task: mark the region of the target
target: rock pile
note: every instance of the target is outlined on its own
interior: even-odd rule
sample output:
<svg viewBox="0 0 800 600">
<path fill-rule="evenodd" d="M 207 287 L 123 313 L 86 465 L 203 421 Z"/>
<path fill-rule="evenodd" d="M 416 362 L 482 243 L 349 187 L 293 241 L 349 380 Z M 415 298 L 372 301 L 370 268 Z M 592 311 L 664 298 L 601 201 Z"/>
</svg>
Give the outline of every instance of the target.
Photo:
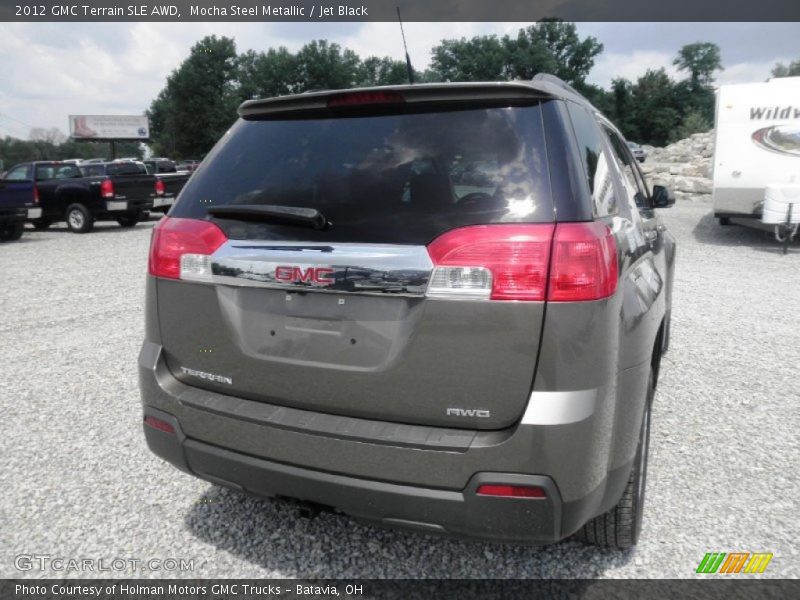
<svg viewBox="0 0 800 600">
<path fill-rule="evenodd" d="M 704 133 L 698 133 L 662 148 L 643 146 L 647 153 L 647 159 L 641 166 L 651 185 L 656 184 L 666 185 L 672 188 L 678 201 L 689 199 L 694 200 L 709 200 L 712 189 L 712 164 L 714 148 L 714 130 Z"/>
</svg>

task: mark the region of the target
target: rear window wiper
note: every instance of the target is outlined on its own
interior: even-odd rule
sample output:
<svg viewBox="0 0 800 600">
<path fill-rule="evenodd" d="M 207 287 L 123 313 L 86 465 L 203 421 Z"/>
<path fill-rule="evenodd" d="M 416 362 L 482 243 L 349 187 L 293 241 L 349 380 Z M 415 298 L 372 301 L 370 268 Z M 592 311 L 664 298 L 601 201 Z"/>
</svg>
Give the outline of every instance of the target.
<svg viewBox="0 0 800 600">
<path fill-rule="evenodd" d="M 207 212 L 213 216 L 223 218 L 230 218 L 253 221 L 273 222 L 282 224 L 304 226 L 319 230 L 325 229 L 331 225 L 318 209 L 275 205 L 243 204 L 241 205 L 226 205 L 209 207 Z"/>
</svg>

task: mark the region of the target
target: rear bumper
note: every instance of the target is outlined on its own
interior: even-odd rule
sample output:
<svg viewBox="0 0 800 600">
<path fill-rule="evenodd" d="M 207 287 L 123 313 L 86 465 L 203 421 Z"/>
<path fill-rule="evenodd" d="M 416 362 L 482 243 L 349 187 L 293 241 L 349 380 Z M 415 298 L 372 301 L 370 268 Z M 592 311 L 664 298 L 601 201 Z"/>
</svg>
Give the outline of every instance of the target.
<svg viewBox="0 0 800 600">
<path fill-rule="evenodd" d="M 112 214 L 118 214 L 144 211 L 152 209 L 154 205 L 154 200 L 150 198 L 148 199 L 121 199 L 107 200 L 104 204 L 105 212 Z"/>
<path fill-rule="evenodd" d="M 145 436 L 152 451 L 169 462 L 208 481 L 265 497 L 281 496 L 308 502 L 348 514 L 354 517 L 383 525 L 477 539 L 493 539 L 518 542 L 552 542 L 559 538 L 562 503 L 557 489 L 550 477 L 502 473 L 476 473 L 463 490 L 447 490 L 391 483 L 314 470 L 246 455 L 188 438 L 184 435 L 176 418 L 160 411 L 145 408 L 145 415 L 156 416 L 173 424 L 176 434 L 172 435 L 144 425 Z M 480 485 L 498 483 L 536 486 L 546 490 L 546 498 L 505 499 L 479 495 L 475 492 Z"/>
<path fill-rule="evenodd" d="M 28 211 L 26 208 L 0 208 L 0 223 L 16 223 L 23 222 L 27 219 Z"/>
<path fill-rule="evenodd" d="M 157 344 L 145 342 L 138 363 L 144 414 L 169 422 L 176 432 L 172 434 L 143 425 L 148 446 L 157 455 L 182 470 L 209 481 L 262 496 L 279 496 L 307 501 L 380 524 L 475 539 L 538 544 L 556 542 L 574 533 L 590 518 L 611 508 L 619 498 L 629 475 L 631 462 L 608 471 L 609 432 L 588 403 L 573 405 L 571 411 L 541 410 L 536 424 L 522 424 L 508 430 L 486 432 L 397 425 L 282 408 L 186 386 L 170 375 Z M 496 498 L 475 494 L 480 484 L 532 485 L 545 489 L 547 498 Z"/>
</svg>

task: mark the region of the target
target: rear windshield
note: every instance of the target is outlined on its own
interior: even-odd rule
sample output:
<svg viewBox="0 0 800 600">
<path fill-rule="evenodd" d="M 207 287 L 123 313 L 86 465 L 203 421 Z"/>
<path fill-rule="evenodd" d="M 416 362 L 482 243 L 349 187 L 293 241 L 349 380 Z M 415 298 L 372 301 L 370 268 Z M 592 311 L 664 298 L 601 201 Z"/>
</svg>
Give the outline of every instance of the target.
<svg viewBox="0 0 800 600">
<path fill-rule="evenodd" d="M 107 175 L 111 176 L 132 175 L 136 175 L 147 174 L 147 171 L 144 165 L 140 163 L 128 162 L 123 162 L 121 163 L 114 163 L 107 165 L 106 170 Z"/>
<path fill-rule="evenodd" d="M 539 105 L 359 117 L 250 121 L 240 120 L 212 151 L 202 168 L 187 183 L 171 217 L 205 218 L 210 205 L 264 204 L 318 209 L 333 225 L 322 232 L 298 226 L 246 222 L 233 219 L 213 219 L 233 238 L 345 241 L 372 243 L 427 243 L 442 232 L 460 226 L 492 223 L 547 222 L 553 217 Z"/>
</svg>

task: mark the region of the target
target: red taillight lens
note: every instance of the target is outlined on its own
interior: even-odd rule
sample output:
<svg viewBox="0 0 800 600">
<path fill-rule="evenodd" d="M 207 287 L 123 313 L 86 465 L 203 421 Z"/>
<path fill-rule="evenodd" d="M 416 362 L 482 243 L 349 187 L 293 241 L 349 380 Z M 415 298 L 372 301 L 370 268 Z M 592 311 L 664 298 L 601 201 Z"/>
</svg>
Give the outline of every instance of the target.
<svg viewBox="0 0 800 600">
<path fill-rule="evenodd" d="M 383 90 L 381 91 L 372 91 L 337 94 L 330 97 L 327 102 L 327 107 L 337 107 L 382 104 L 393 104 L 404 103 L 404 98 L 400 93 L 389 90 Z"/>
<path fill-rule="evenodd" d="M 167 422 L 152 416 L 146 416 L 144 419 L 144 423 L 149 426 L 166 433 L 173 434 L 176 432 L 173 426 Z"/>
<path fill-rule="evenodd" d="M 33 200 L 35 204 L 39 204 L 40 200 L 38 189 L 39 188 L 35 185 L 34 184 L 33 191 Z"/>
<path fill-rule="evenodd" d="M 531 486 L 503 485 L 480 485 L 476 492 L 479 495 L 515 498 L 547 498 L 546 493 L 544 489 L 539 487 Z"/>
<path fill-rule="evenodd" d="M 560 223 L 556 228 L 554 240 L 548 300 L 558 302 L 598 300 L 613 295 L 617 286 L 618 275 L 617 250 L 614 236 L 607 226 L 599 222 L 591 223 Z"/>
<path fill-rule="evenodd" d="M 163 196 L 165 193 L 165 186 L 163 181 L 159 179 L 158 178 L 155 182 L 155 192 L 157 196 Z"/>
<path fill-rule="evenodd" d="M 102 181 L 100 188 L 100 193 L 102 198 L 114 198 L 114 187 L 113 183 L 110 179 L 106 179 Z"/>
<path fill-rule="evenodd" d="M 435 267 L 429 287 L 429 295 L 485 297 L 494 300 L 545 300 L 550 248 L 554 228 L 553 224 L 500 225 L 471 226 L 449 231 L 432 242 L 427 248 Z"/>
<path fill-rule="evenodd" d="M 182 256 L 191 255 L 192 260 L 187 262 L 194 273 L 202 275 L 204 266 L 195 258 L 212 255 L 227 239 L 226 235 L 213 223 L 201 220 L 177 218 L 164 218 L 155 227 L 152 234 L 149 258 L 149 274 L 159 277 L 180 279 L 182 272 Z M 193 276 L 192 279 L 200 279 L 200 276 Z"/>
</svg>

